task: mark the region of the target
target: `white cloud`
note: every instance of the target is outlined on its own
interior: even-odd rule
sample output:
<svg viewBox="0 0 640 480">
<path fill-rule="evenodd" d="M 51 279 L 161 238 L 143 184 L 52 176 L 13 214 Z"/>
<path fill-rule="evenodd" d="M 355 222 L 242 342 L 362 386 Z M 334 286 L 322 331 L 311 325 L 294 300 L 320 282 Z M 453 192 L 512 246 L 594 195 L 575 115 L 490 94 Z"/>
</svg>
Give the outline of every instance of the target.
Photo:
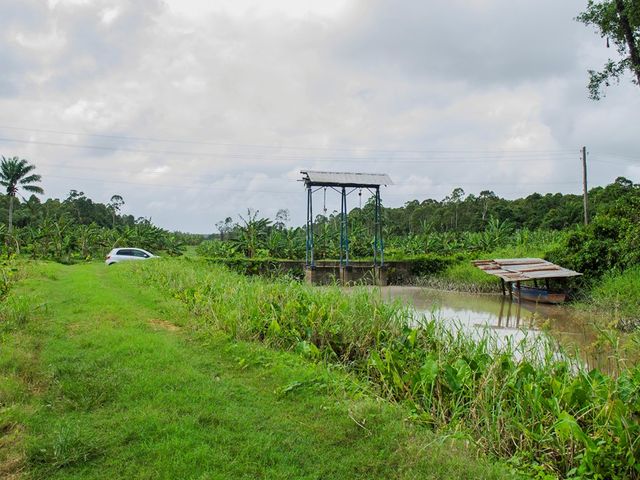
<svg viewBox="0 0 640 480">
<path fill-rule="evenodd" d="M 201 19 L 204 13 L 223 13 L 237 18 L 267 16 L 285 16 L 293 18 L 303 18 L 311 16 L 334 17 L 340 14 L 351 4 L 356 3 L 352 0 L 271 0 L 267 1 L 261 0 L 217 0 L 213 2 L 209 0 L 167 0 L 170 9 L 174 12 L 192 19 Z"/>
<path fill-rule="evenodd" d="M 108 8 L 104 9 L 101 13 L 101 19 L 104 24 L 108 25 L 112 23 L 117 19 L 121 12 L 120 8 L 116 7 L 111 7 L 113 8 Z"/>
<path fill-rule="evenodd" d="M 45 55 L 53 53 L 62 49 L 66 43 L 66 39 L 59 34 L 55 29 L 47 32 L 29 32 L 27 33 L 19 31 L 14 34 L 15 42 L 18 45 L 26 49 L 35 51 L 39 54 Z"/>
<path fill-rule="evenodd" d="M 637 125 L 640 120 L 640 91 L 628 82 L 610 89 L 608 97 L 597 103 L 587 100 L 587 69 L 599 67 L 607 53 L 596 35 L 572 19 L 584 6 L 582 0 L 527 2 L 500 0 L 453 1 L 442 3 L 403 0 L 261 1 L 255 0 L 135 2 L 98 0 L 48 2 L 12 0 L 0 6 L 6 28 L 0 38 L 0 60 L 5 68 L 0 80 L 0 107 L 5 114 L 4 126 L 23 127 L 28 130 L 1 129 L 3 154 L 21 155 L 37 164 L 49 195 L 63 197 L 73 187 L 102 202 L 115 193 L 124 195 L 129 213 L 152 218 L 164 227 L 209 232 L 217 220 L 257 207 L 263 215 L 274 215 L 279 208 L 290 208 L 294 224 L 303 222 L 305 196 L 298 178 L 300 169 L 389 172 L 397 185 L 383 191 L 385 205 L 399 205 L 415 197 L 441 199 L 458 185 L 470 193 L 488 189 L 511 198 L 537 191 L 574 191 L 580 187 L 578 148 L 587 143 L 593 161 L 589 177 L 594 184 L 608 183 L 619 175 L 637 176 Z M 71 135 L 29 129 L 76 132 Z"/>
<path fill-rule="evenodd" d="M 55 8 L 59 5 L 69 5 L 73 6 L 80 5 L 85 5 L 91 3 L 91 0 L 48 0 L 47 3 L 50 9 L 54 9 Z"/>
</svg>

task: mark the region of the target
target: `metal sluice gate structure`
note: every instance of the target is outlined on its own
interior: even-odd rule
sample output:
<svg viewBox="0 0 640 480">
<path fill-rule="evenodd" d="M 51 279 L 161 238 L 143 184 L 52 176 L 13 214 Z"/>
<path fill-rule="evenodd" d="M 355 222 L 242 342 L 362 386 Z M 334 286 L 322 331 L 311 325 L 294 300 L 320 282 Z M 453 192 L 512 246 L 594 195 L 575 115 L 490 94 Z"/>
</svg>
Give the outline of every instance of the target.
<svg viewBox="0 0 640 480">
<path fill-rule="evenodd" d="M 347 202 L 347 197 L 355 191 L 365 189 L 375 197 L 374 220 L 374 232 L 373 265 L 380 267 L 384 265 L 384 245 L 382 233 L 382 209 L 380 193 L 380 187 L 394 184 L 387 174 L 378 174 L 316 171 L 301 171 L 307 192 L 306 252 L 306 267 L 315 267 L 314 244 L 314 229 L 313 194 L 319 190 L 329 188 L 340 194 L 341 198 L 340 227 L 340 266 L 349 266 L 349 234 Z"/>
</svg>

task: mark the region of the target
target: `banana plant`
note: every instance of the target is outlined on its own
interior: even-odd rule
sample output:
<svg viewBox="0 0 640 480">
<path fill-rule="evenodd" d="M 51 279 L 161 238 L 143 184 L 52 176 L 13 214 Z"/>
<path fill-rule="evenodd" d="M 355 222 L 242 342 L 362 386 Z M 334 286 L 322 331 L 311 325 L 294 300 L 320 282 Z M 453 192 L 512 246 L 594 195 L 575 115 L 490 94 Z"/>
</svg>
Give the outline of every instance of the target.
<svg viewBox="0 0 640 480">
<path fill-rule="evenodd" d="M 78 247 L 80 248 L 81 254 L 84 259 L 87 259 L 91 257 L 91 251 L 94 246 L 100 231 L 96 224 L 93 223 L 89 225 L 82 225 L 78 226 L 74 232 L 77 240 Z"/>
</svg>

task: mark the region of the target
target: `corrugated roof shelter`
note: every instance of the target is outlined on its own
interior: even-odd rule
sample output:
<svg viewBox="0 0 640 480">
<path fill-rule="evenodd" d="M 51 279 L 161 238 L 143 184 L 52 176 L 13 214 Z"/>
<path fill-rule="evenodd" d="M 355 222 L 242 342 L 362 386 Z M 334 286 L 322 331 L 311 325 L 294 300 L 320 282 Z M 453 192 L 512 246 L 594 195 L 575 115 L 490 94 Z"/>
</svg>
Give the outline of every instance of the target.
<svg viewBox="0 0 640 480">
<path fill-rule="evenodd" d="M 303 171 L 302 171 L 304 183 L 309 186 L 323 186 L 365 188 L 368 187 L 377 187 L 383 185 L 392 185 L 393 183 L 388 174 L 372 174 L 366 173 L 344 172 Z"/>
<path fill-rule="evenodd" d="M 575 277 L 583 274 L 562 267 L 545 260 L 537 258 L 515 258 L 511 259 L 477 260 L 472 262 L 475 266 L 489 274 L 499 277 L 505 282 L 520 282 L 532 280 Z"/>
</svg>

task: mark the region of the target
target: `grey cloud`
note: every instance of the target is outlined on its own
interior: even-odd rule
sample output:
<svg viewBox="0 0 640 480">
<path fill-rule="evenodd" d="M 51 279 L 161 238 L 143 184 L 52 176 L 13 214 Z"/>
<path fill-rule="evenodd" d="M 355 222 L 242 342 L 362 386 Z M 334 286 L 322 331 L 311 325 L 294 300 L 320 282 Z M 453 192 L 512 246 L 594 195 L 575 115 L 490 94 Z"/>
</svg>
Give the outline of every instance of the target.
<svg viewBox="0 0 640 480">
<path fill-rule="evenodd" d="M 155 18 L 163 10 L 161 1 L 150 1 L 137 4 L 130 2 L 114 2 L 102 0 L 83 4 L 68 4 L 62 1 L 50 9 L 45 2 L 12 2 L 1 10 L 4 18 L 8 19 L 8 29 L 13 35 L 18 34 L 29 43 L 35 40 L 42 44 L 37 48 L 23 47 L 19 53 L 23 67 L 20 73 L 24 76 L 46 74 L 48 87 L 58 92 L 82 87 L 119 69 L 123 71 L 133 68 L 139 63 L 143 48 L 154 34 Z M 118 13 L 111 23 L 102 22 L 102 14 L 109 9 L 116 9 Z M 46 36 L 55 37 L 61 47 L 46 44 Z M 42 84 L 26 86 L 42 89 Z"/>
<path fill-rule="evenodd" d="M 26 26 L 31 29 L 40 28 L 46 23 L 46 19 L 42 14 L 44 9 L 46 9 L 46 3 L 38 0 L 10 0 L 3 2 L 2 11 L 3 17 L 4 33 L 15 25 Z"/>
<path fill-rule="evenodd" d="M 304 195 L 294 173 L 303 168 L 389 172 L 397 184 L 384 192 L 385 205 L 399 205 L 413 198 L 443 198 L 459 185 L 469 193 L 487 189 L 512 197 L 537 191 L 578 191 L 577 149 L 586 142 L 591 151 L 631 155 L 640 148 L 635 132 L 639 120 L 640 94 L 628 85 L 616 89 L 598 105 L 586 97 L 586 70 L 602 48 L 594 34 L 572 20 L 584 2 L 480 0 L 442 2 L 354 0 L 354 8 L 342 17 L 327 19 L 202 14 L 198 21 L 172 16 L 160 2 L 122 2 L 120 14 L 107 26 L 99 15 L 115 3 L 102 1 L 79 5 L 61 3 L 51 12 L 43 2 L 1 4 L 0 15 L 11 16 L 11 27 L 34 35 L 56 33 L 67 42 L 51 49 L 26 49 L 13 42 L 4 43 L 0 54 L 9 66 L 0 106 L 14 126 L 164 139 L 195 139 L 211 144 L 158 142 L 130 139 L 3 131 L 3 137 L 105 146 L 109 151 L 12 143 L 0 144 L 4 154 L 21 155 L 39 165 L 48 195 L 63 197 L 74 187 L 103 202 L 115 193 L 125 196 L 127 211 L 153 219 L 164 227 L 209 232 L 217 220 L 257 207 L 263 215 L 274 215 L 279 208 L 290 208 L 294 224 L 304 220 Z M 627 171 L 632 159 L 609 167 L 593 162 L 592 184 L 605 183 Z M 570 152 L 532 155 L 527 175 L 522 175 L 522 163 L 508 162 L 510 154 L 496 155 L 495 150 Z"/>
<path fill-rule="evenodd" d="M 43 29 L 46 22 L 41 14 L 42 6 L 35 1 L 26 0 L 22 2 L 13 1 L 8 3 L 0 8 L 2 14 L 3 26 L 0 36 L 0 65 L 2 65 L 2 75 L 0 75 L 0 97 L 12 97 L 26 91 L 25 80 L 24 76 L 35 67 L 37 63 L 36 59 L 30 58 L 16 41 L 16 37 L 24 27 L 32 31 Z"/>
<path fill-rule="evenodd" d="M 428 77 L 461 80 L 470 84 L 495 84 L 501 85 L 533 81 L 551 76 L 559 76 L 576 66 L 576 55 L 582 27 L 572 21 L 582 2 L 549 0 L 532 1 L 518 0 L 475 1 L 457 0 L 445 2 L 400 0 L 392 2 L 381 0 L 362 0 L 354 11 L 336 48 L 343 49 L 348 62 L 361 62 L 378 71 L 390 68 L 398 68 L 417 78 Z"/>
</svg>

